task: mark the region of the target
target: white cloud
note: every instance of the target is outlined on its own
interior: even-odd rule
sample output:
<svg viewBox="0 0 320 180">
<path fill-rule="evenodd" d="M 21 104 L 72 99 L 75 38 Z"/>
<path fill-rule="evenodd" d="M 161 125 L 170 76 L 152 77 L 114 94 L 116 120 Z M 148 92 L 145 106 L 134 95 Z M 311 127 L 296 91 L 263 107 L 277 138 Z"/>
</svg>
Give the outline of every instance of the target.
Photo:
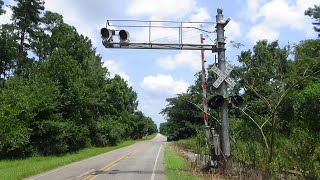
<svg viewBox="0 0 320 180">
<path fill-rule="evenodd" d="M 196 13 L 191 15 L 190 17 L 190 21 L 193 22 L 200 22 L 209 21 L 211 18 L 209 14 L 205 8 L 197 8 L 196 11 Z"/>
<path fill-rule="evenodd" d="M 241 28 L 240 23 L 239 23 L 232 19 L 227 25 L 225 28 L 225 35 L 227 39 L 227 41 L 231 41 L 237 39 L 235 38 L 241 37 L 242 33 L 241 32 Z"/>
<path fill-rule="evenodd" d="M 121 13 L 122 8 L 124 3 L 126 5 L 126 0 L 117 1 L 113 1 L 97 0 L 88 1 L 68 0 L 69 1 L 61 0 L 49 0 L 45 2 L 45 6 L 46 10 L 49 10 L 63 15 L 65 22 L 71 25 L 76 27 L 76 28 L 79 33 L 89 37 L 94 45 L 95 46 L 101 46 L 100 35 L 99 33 L 101 28 L 105 26 L 106 21 L 108 17 L 116 16 Z"/>
<path fill-rule="evenodd" d="M 150 41 L 154 43 L 179 43 L 179 28 L 164 28 L 152 27 L 150 30 Z M 185 43 L 199 43 L 199 33 L 203 33 L 197 29 L 191 28 L 192 27 L 202 28 L 206 30 L 213 30 L 214 26 L 208 26 L 208 24 L 188 23 L 183 23 L 182 26 L 186 28 L 184 28 L 182 33 L 183 37 L 182 41 Z M 192 11 L 188 15 L 187 21 L 194 22 L 202 22 L 209 21 L 211 18 L 207 10 L 204 8 L 199 7 Z M 136 28 L 131 31 L 132 42 L 149 42 L 149 28 Z M 170 23 L 158 22 L 152 22 L 151 25 L 154 26 L 180 27 L 181 25 L 180 23 L 176 23 L 168 22 Z M 148 26 L 150 23 L 142 23 L 138 24 Z M 152 19 L 152 17 L 149 18 Z"/>
<path fill-rule="evenodd" d="M 155 0 L 133 0 L 129 5 L 127 10 L 127 14 L 131 16 L 153 20 L 163 20 L 167 19 L 181 21 L 202 22 L 211 20 L 211 16 L 206 8 L 196 6 L 196 0 L 184 0 L 183 2 L 176 0 L 165 0 L 160 3 Z M 151 29 L 150 38 L 151 42 L 156 43 L 179 43 L 179 28 L 160 28 L 152 27 Z M 149 28 L 133 28 L 130 32 L 132 35 L 132 42 L 149 42 Z M 196 29 L 190 28 L 183 28 L 183 36 L 182 43 L 199 43 L 199 34 L 203 32 Z M 190 23 L 183 23 L 182 26 L 185 27 L 195 27 L 213 31 L 214 27 L 209 27 L 205 24 L 201 24 L 207 26 L 200 26 L 200 24 Z M 176 23 L 152 22 L 151 26 L 162 26 L 179 27 L 182 25 L 180 23 Z M 143 25 L 148 26 L 148 23 L 137 23 L 134 25 Z"/>
<path fill-rule="evenodd" d="M 165 96 L 171 96 L 177 94 L 186 92 L 190 84 L 182 80 L 176 80 L 170 75 L 165 75 L 159 74 L 161 75 L 154 76 L 150 76 L 144 77 L 143 81 L 139 85 L 150 94 L 156 96 L 160 97 Z"/>
<path fill-rule="evenodd" d="M 121 70 L 121 65 L 112 60 L 106 60 L 108 61 L 104 61 L 103 67 L 107 67 L 108 71 L 109 71 L 111 76 L 114 77 L 115 74 L 118 74 L 119 75 L 129 83 L 130 77 L 125 72 Z"/>
<path fill-rule="evenodd" d="M 214 30 L 215 23 L 210 24 L 204 23 L 206 24 L 192 23 L 185 23 L 184 22 L 183 27 L 190 27 L 188 28 L 184 28 L 183 33 L 182 31 L 183 39 L 183 43 L 192 44 L 199 44 L 200 42 L 200 34 L 204 34 L 209 36 L 213 39 L 215 39 L 216 38 L 211 37 L 217 35 L 214 33 L 209 33 L 201 31 L 198 30 L 201 29 L 202 29 L 206 31 L 213 32 Z M 212 19 L 210 15 L 207 10 L 207 9 L 201 7 L 197 7 L 194 12 L 191 13 L 188 19 L 189 22 L 211 22 Z M 212 44 L 213 42 L 206 41 L 208 42 L 207 43 L 205 42 L 203 43 L 208 44 Z"/>
<path fill-rule="evenodd" d="M 160 114 L 159 113 L 165 108 L 167 103 L 164 98 L 152 98 L 145 96 L 139 96 L 139 94 L 138 93 L 139 101 L 138 109 L 142 111 L 146 116 L 151 117 L 153 121 L 157 124 L 158 128 L 159 128 L 160 123 L 164 122 L 164 117 Z"/>
<path fill-rule="evenodd" d="M 196 4 L 196 0 L 186 0 L 182 1 L 178 0 L 163 0 L 160 2 L 157 0 L 131 0 L 127 10 L 127 14 L 131 16 L 137 17 L 146 16 L 151 17 L 151 19 L 156 20 L 163 19 L 169 17 L 177 19 L 182 17 L 186 15 L 192 11 Z"/>
<path fill-rule="evenodd" d="M 272 41 L 277 39 L 278 38 L 280 33 L 274 29 L 265 24 L 260 24 L 251 28 L 248 34 L 247 33 L 247 38 L 254 42 L 258 40 L 268 40 Z"/>
<path fill-rule="evenodd" d="M 151 30 L 150 37 L 150 41 L 154 43 L 169 42 L 173 43 L 175 42 L 177 43 L 178 42 L 179 32 L 177 29 L 169 28 L 160 28 L 152 27 Z M 149 28 L 140 28 L 139 30 L 135 29 L 132 30 L 134 31 L 130 31 L 130 37 L 132 37 L 132 42 L 149 42 Z M 153 26 L 157 26 L 164 25 L 163 23 L 152 23 Z"/>
<path fill-rule="evenodd" d="M 45 6 L 46 10 L 47 10 L 59 13 L 59 14 L 63 15 L 64 21 L 68 24 L 76 27 L 76 28 L 79 33 L 89 37 L 93 42 L 95 44 L 96 44 L 95 39 L 95 28 L 97 27 L 93 27 L 92 21 L 89 21 L 85 22 L 84 19 L 85 14 L 89 14 L 87 13 L 81 13 L 81 9 L 78 5 L 77 3 L 70 1 L 54 0 L 56 1 L 46 1 Z M 62 7 L 61 4 L 65 4 Z"/>
<path fill-rule="evenodd" d="M 245 16 L 253 22 L 255 22 L 257 20 L 259 12 L 259 9 L 261 5 L 264 1 L 265 0 L 247 0 L 247 10 L 246 8 L 245 12 L 242 12 Z"/>
<path fill-rule="evenodd" d="M 304 15 L 304 11 L 309 7 L 311 7 L 315 4 L 319 4 L 320 0 L 296 0 L 295 2 L 291 3 L 286 0 L 275 0 L 269 1 L 263 4 L 263 0 L 248 0 L 248 6 L 247 17 L 255 16 L 254 18 L 250 18 L 254 23 L 259 17 L 263 20 L 255 25 L 248 31 L 247 38 L 254 42 L 261 39 L 274 40 L 278 38 L 280 34 L 279 32 L 281 28 L 289 27 L 289 28 L 305 32 L 307 35 L 311 27 L 312 29 L 312 24 L 309 23 L 308 17 Z M 252 1 L 253 5 L 249 5 Z"/>
<path fill-rule="evenodd" d="M 182 51 L 182 52 L 175 55 L 169 55 L 165 57 L 157 59 L 157 64 L 161 67 L 165 69 L 172 70 L 181 67 L 196 71 L 200 71 L 201 69 L 201 59 L 200 52 L 196 51 Z"/>
</svg>

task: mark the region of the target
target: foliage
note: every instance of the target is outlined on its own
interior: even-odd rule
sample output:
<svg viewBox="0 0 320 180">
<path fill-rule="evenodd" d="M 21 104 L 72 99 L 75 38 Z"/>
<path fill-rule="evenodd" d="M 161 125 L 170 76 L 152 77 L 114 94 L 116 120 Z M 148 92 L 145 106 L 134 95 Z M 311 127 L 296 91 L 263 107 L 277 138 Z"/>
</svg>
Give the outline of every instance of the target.
<svg viewBox="0 0 320 180">
<path fill-rule="evenodd" d="M 195 135 L 196 135 L 196 131 L 197 127 L 203 120 L 201 111 L 199 111 L 195 105 L 189 102 L 188 98 L 191 97 L 187 94 L 181 94 L 177 96 L 179 97 L 174 98 L 170 98 L 166 100 L 169 104 L 160 112 L 167 117 L 167 129 L 166 133 L 171 134 L 178 138 L 179 139 L 183 139 L 191 137 Z"/>
<path fill-rule="evenodd" d="M 15 0 L 16 5 L 10 6 L 13 12 L 11 23 L 0 25 L 0 150 L 0 158 L 18 158 L 36 155 L 59 155 L 80 150 L 86 147 L 95 146 L 108 146 L 115 145 L 124 140 L 132 138 L 139 138 L 157 132 L 157 127 L 151 118 L 147 117 L 138 109 L 137 94 L 127 82 L 118 75 L 110 78 L 108 70 L 104 66 L 89 38 L 79 34 L 75 28 L 65 23 L 62 16 L 56 13 L 44 10 L 44 0 Z M 32 57 L 27 55 L 32 53 Z"/>
<path fill-rule="evenodd" d="M 124 128 L 122 124 L 113 119 L 102 119 L 97 122 L 97 139 L 99 139 L 99 142 L 98 140 L 97 145 L 102 146 L 112 145 L 116 145 L 120 141 L 122 136 L 123 136 L 125 128 Z"/>
<path fill-rule="evenodd" d="M 164 123 L 160 123 L 160 125 L 159 130 L 161 134 L 165 135 L 169 135 L 168 128 L 168 123 L 166 122 L 162 122 Z"/>
<path fill-rule="evenodd" d="M 16 62 L 15 73 L 20 76 L 24 76 L 25 77 L 29 75 L 30 68 L 32 67 L 33 60 L 27 56 L 28 52 L 27 52 L 30 48 L 30 44 L 32 43 L 35 33 L 38 29 L 39 24 L 41 19 L 40 16 L 44 10 L 44 0 L 32 0 L 28 1 L 22 0 L 14 0 L 16 3 L 16 5 L 11 7 L 13 13 L 11 18 L 13 22 L 12 25 L 14 27 L 17 38 L 18 47 L 18 51 L 16 55 Z"/>
<path fill-rule="evenodd" d="M 16 57 L 16 53 L 18 48 L 18 44 L 15 41 L 16 37 L 12 30 L 14 30 L 12 26 L 7 24 L 5 25 L 0 26 L 0 55 L 1 53 L 0 60 L 0 79 L 1 83 L 0 87 L 4 87 L 4 83 L 6 79 L 7 79 L 11 72 L 9 71 L 13 68 L 14 64 L 14 60 Z"/>
<path fill-rule="evenodd" d="M 294 60 L 287 60 L 289 51 L 285 48 L 282 49 L 272 43 L 269 45 L 263 42 L 258 42 L 254 49 L 254 55 L 250 54 L 250 51 L 242 52 L 239 61 L 244 63 L 244 70 L 242 74 L 243 80 L 242 80 L 245 91 L 243 95 L 246 99 L 247 105 L 242 110 L 243 114 L 235 114 L 240 119 L 234 130 L 238 136 L 236 147 L 243 148 L 242 153 L 234 152 L 238 155 L 248 152 L 250 156 L 240 158 L 250 164 L 258 162 L 260 167 L 267 163 L 269 164 L 269 170 L 276 171 L 292 169 L 297 168 L 291 165 L 284 164 L 288 151 L 284 152 L 287 149 L 296 149 L 284 146 L 285 142 L 291 146 L 298 146 L 302 148 L 295 152 L 303 153 L 305 159 L 312 157 L 312 153 L 305 153 L 310 150 L 314 151 L 317 143 L 311 141 L 312 148 L 308 150 L 308 146 L 299 144 L 301 140 L 305 141 L 308 136 L 312 136 L 318 133 L 318 129 L 312 131 L 313 127 L 317 128 L 316 124 L 318 124 L 317 115 L 311 112 L 317 112 L 317 105 L 311 102 L 314 100 L 318 102 L 319 97 L 309 93 L 312 98 L 305 98 L 306 92 L 318 92 L 320 86 L 312 85 L 309 90 L 308 84 L 318 81 L 319 74 L 319 64 L 317 60 L 319 51 L 318 41 L 309 40 L 301 43 L 296 47 L 296 55 Z M 308 133 L 301 139 L 297 140 L 297 135 L 306 131 L 296 131 L 295 127 L 306 127 Z M 296 159 L 296 166 L 299 157 L 291 152 L 290 156 Z M 312 171 L 313 167 L 308 167 L 308 172 Z M 252 138 L 258 136 L 262 137 L 260 139 Z M 249 149 L 253 145 L 254 152 Z M 248 69 L 251 65 L 254 70 Z M 258 60 L 259 64 L 253 64 Z M 291 141 L 286 141 L 292 137 Z M 256 129 L 254 132 L 250 129 Z M 315 161 L 309 161 L 310 164 Z M 309 123 L 313 125 L 308 126 Z M 310 106 L 304 103 L 310 104 Z"/>
<path fill-rule="evenodd" d="M 198 132 L 196 136 L 188 139 L 178 140 L 180 141 L 175 142 L 176 144 L 184 149 L 186 149 L 190 150 L 195 153 L 203 155 L 207 154 L 208 150 L 208 147 L 207 147 L 204 135 L 204 132 Z"/>
<path fill-rule="evenodd" d="M 231 93 L 241 94 L 246 104 L 242 107 L 232 107 L 230 111 L 231 153 L 234 159 L 250 167 L 256 168 L 275 177 L 281 177 L 283 173 L 289 176 L 290 172 L 296 172 L 305 178 L 315 178 L 319 177 L 319 135 L 319 118 L 320 62 L 320 40 L 307 40 L 301 42 L 293 48 L 289 45 L 281 48 L 277 41 L 273 42 L 259 41 L 252 50 L 242 51 L 239 57 L 240 66 L 235 67 L 231 75 L 238 83 Z M 161 132 L 179 134 L 179 132 L 188 129 L 190 136 L 196 136 L 196 128 L 201 128 L 203 115 L 201 101 L 202 94 L 201 81 L 197 73 L 195 84 L 189 87 L 188 93 L 180 95 L 174 98 L 167 99 L 168 105 L 162 112 L 166 115 L 167 122 L 160 126 Z M 209 124 L 219 130 L 219 124 L 217 110 L 209 110 L 210 119 Z M 210 71 L 207 78 L 208 90 L 208 96 L 216 94 L 215 89 L 210 88 L 216 79 Z M 195 139 L 180 143 L 188 148 L 195 149 Z M 198 149 L 206 152 L 205 145 L 198 144 Z M 179 136 L 186 139 L 188 136 Z"/>
<path fill-rule="evenodd" d="M 316 26 L 314 26 L 314 30 L 317 32 L 320 32 L 320 27 L 319 29 L 320 23 L 320 6 L 315 5 L 313 8 L 307 8 L 309 9 L 305 11 L 305 15 L 307 15 L 313 18 L 313 20 L 314 18 L 316 22 L 312 23 Z M 318 36 L 320 37 L 320 33 Z"/>
</svg>

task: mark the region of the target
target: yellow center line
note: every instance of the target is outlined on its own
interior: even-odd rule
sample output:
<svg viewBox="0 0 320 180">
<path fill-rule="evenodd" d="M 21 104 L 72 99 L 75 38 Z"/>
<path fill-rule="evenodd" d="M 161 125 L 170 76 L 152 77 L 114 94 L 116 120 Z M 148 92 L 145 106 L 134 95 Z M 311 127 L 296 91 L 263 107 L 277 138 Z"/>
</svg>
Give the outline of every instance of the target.
<svg viewBox="0 0 320 180">
<path fill-rule="evenodd" d="M 111 163 L 103 167 L 98 171 L 100 171 L 104 172 L 108 170 L 118 163 L 120 161 L 136 153 L 141 150 L 145 147 L 145 145 L 141 147 L 139 147 L 128 153 L 111 162 Z M 100 173 L 98 174 L 90 175 L 87 177 L 82 180 L 94 180 Z"/>
</svg>

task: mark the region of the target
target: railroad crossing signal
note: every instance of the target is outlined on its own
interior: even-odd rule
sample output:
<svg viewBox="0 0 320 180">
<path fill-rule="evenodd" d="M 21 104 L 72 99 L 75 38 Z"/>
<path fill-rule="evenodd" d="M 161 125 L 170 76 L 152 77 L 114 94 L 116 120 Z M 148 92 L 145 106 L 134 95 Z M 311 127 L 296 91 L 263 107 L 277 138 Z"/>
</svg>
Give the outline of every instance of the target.
<svg viewBox="0 0 320 180">
<path fill-rule="evenodd" d="M 229 66 L 228 66 L 224 72 L 219 69 L 218 67 L 214 66 L 210 69 L 218 75 L 218 79 L 213 83 L 213 86 L 216 88 L 218 88 L 223 81 L 227 82 L 228 85 L 232 88 L 237 84 L 230 78 L 228 76 L 233 69 L 233 67 Z"/>
<path fill-rule="evenodd" d="M 101 29 L 101 34 L 103 45 L 107 48 L 139 49 L 161 49 L 184 50 L 209 50 L 218 53 L 218 61 L 219 67 L 224 70 L 226 68 L 224 72 L 216 67 L 211 68 L 219 77 L 213 85 L 216 89 L 225 81 L 232 89 L 236 84 L 232 79 L 228 77 L 233 68 L 231 67 L 226 67 L 225 54 L 225 42 L 224 29 L 231 19 L 224 20 L 222 9 L 217 9 L 216 22 L 186 22 L 164 21 L 149 21 L 127 20 L 112 20 L 114 22 L 131 22 L 134 24 L 125 26 L 121 25 L 110 24 L 111 20 L 107 21 L 106 27 Z M 218 159 L 212 154 L 219 155 L 220 150 L 222 152 L 225 162 L 230 155 L 229 125 L 229 114 L 225 96 L 228 95 L 227 87 L 223 85 L 219 90 L 222 95 L 224 96 L 218 95 L 212 98 L 209 103 L 213 108 L 217 108 L 221 106 L 221 129 L 220 136 L 214 136 L 214 132 L 210 132 L 210 125 L 209 127 L 206 120 L 205 122 L 206 138 L 209 143 L 215 147 L 211 150 L 212 155 L 211 158 L 211 165 L 215 167 L 218 165 L 215 163 Z M 197 28 L 199 27 L 186 26 L 182 23 L 211 24 L 215 24 L 217 37 L 215 44 L 191 44 L 183 43 L 183 33 L 186 28 L 192 28 L 209 33 L 212 32 L 202 29 Z M 151 28 L 173 28 L 179 30 L 179 43 L 158 43 L 151 41 Z M 149 28 L 149 34 L 148 32 L 149 42 L 129 42 L 129 33 L 125 30 L 114 30 L 108 29 L 108 26 L 133 28 L 137 27 Z M 113 42 L 112 36 L 115 36 L 115 31 L 119 32 L 120 42 Z M 158 23 L 176 23 L 179 25 L 152 25 L 153 22 Z M 241 97 L 237 97 L 232 100 L 239 105 L 241 104 Z M 148 25 L 140 25 L 136 23 L 148 23 Z M 220 139 L 221 145 L 220 149 L 220 144 L 216 144 Z M 203 102 L 207 102 L 205 98 Z"/>
</svg>

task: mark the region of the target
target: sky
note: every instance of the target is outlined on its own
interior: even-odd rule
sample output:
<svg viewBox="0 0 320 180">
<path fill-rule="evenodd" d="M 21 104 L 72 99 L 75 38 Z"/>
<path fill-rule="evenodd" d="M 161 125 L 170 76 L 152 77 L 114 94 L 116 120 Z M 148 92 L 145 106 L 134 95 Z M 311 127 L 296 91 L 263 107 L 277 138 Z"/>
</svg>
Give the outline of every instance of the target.
<svg viewBox="0 0 320 180">
<path fill-rule="evenodd" d="M 195 79 L 194 75 L 201 70 L 201 51 L 171 50 L 148 50 L 126 49 L 107 49 L 101 44 L 100 29 L 105 26 L 107 20 L 121 19 L 132 20 L 152 20 L 214 22 L 217 8 L 222 8 L 225 19 L 231 19 L 225 30 L 227 44 L 226 57 L 229 65 L 238 65 L 237 56 L 241 51 L 251 49 L 258 40 L 265 39 L 271 41 L 278 40 L 282 46 L 292 43 L 298 43 L 302 40 L 318 37 L 312 27 L 312 19 L 304 15 L 304 11 L 315 4 L 320 5 L 320 0 L 113 0 L 45 0 L 45 9 L 62 14 L 66 23 L 76 27 L 79 33 L 89 37 L 93 43 L 112 76 L 116 74 L 121 75 L 138 94 L 139 109 L 146 115 L 152 118 L 158 126 L 167 120 L 159 113 L 166 105 L 165 99 L 187 91 L 188 87 L 194 83 Z M 178 37 L 176 29 L 152 28 L 151 33 L 151 40 L 155 42 L 177 42 Z M 128 28 L 131 42 L 146 42 L 149 37 L 147 28 Z M 201 32 L 196 30 L 183 31 L 183 43 L 199 43 Z M 213 63 L 215 55 L 206 50 L 205 54 L 206 66 Z M 6 6 L 7 14 L 0 16 L 0 23 L 5 23 L 9 21 L 12 13 Z M 205 33 L 211 38 L 206 38 L 205 43 L 212 44 L 216 37 L 215 33 Z M 208 31 L 214 31 L 214 25 L 197 25 Z M 230 40 L 244 45 L 239 49 L 231 47 Z M 5 4 L 12 4 L 12 0 L 4 0 Z M 117 21 L 111 23 L 118 26 Z M 155 23 L 152 25 L 168 25 Z M 123 23 L 120 25 L 131 25 Z"/>
</svg>

